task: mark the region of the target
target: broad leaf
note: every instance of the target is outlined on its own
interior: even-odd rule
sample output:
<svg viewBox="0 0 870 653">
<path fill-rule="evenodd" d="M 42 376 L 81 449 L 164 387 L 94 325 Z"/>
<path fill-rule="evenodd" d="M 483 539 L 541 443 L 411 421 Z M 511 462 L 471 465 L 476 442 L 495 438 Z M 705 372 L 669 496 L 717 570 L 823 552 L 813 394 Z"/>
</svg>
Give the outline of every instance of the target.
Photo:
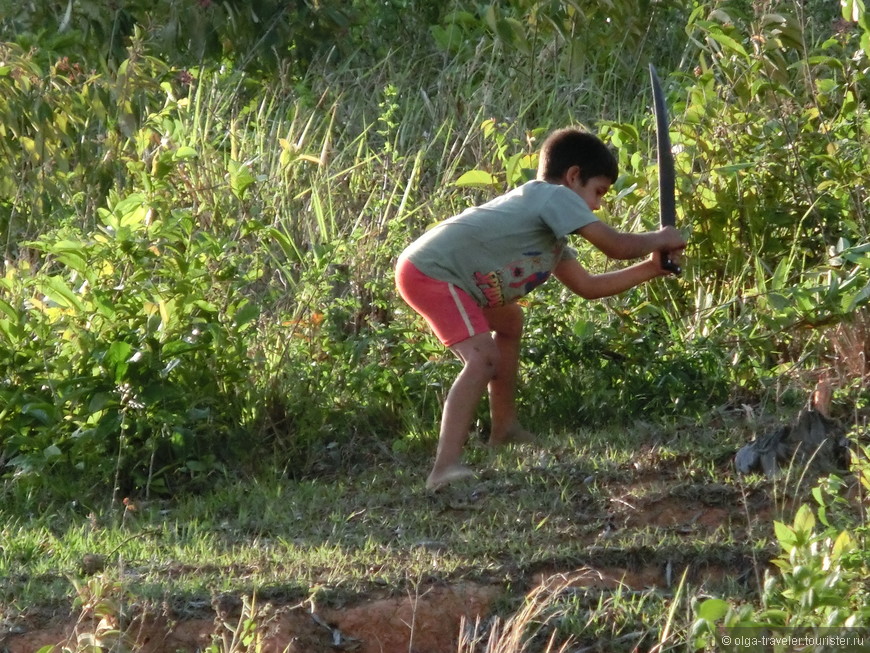
<svg viewBox="0 0 870 653">
<path fill-rule="evenodd" d="M 465 187 L 492 188 L 498 186 L 498 181 L 496 177 L 485 171 L 476 169 L 467 172 L 460 176 L 454 183 L 454 186 Z"/>
<path fill-rule="evenodd" d="M 725 600 L 715 598 L 711 599 L 708 599 L 700 604 L 698 612 L 699 617 L 711 621 L 717 621 L 726 615 L 730 606 Z"/>
</svg>

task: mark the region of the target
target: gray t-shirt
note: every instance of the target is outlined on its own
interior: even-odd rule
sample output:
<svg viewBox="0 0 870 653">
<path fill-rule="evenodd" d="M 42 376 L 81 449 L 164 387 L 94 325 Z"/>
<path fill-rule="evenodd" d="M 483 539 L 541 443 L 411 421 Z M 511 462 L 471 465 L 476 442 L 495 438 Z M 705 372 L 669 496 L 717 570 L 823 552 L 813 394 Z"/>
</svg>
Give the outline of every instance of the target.
<svg viewBox="0 0 870 653">
<path fill-rule="evenodd" d="M 576 258 L 576 251 L 567 246 L 567 235 L 597 220 L 583 199 L 567 187 L 536 180 L 531 181 L 512 191 L 480 206 L 468 209 L 459 215 L 439 223 L 411 244 L 402 254 L 427 276 L 454 284 L 467 292 L 483 307 L 496 307 L 515 301 L 546 281 L 558 263 L 565 258 Z"/>
</svg>

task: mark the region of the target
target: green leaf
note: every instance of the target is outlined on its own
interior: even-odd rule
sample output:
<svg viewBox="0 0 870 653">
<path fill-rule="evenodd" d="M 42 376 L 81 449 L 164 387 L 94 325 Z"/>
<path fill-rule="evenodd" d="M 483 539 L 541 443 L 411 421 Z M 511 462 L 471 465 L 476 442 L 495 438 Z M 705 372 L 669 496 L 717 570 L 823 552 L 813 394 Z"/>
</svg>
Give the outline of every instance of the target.
<svg viewBox="0 0 870 653">
<path fill-rule="evenodd" d="M 57 260 L 72 270 L 81 274 L 93 281 L 93 276 L 90 264 L 82 253 L 69 251 L 56 255 Z"/>
<path fill-rule="evenodd" d="M 513 184 L 518 182 L 521 177 L 521 169 L 518 174 L 518 166 L 525 155 L 521 153 L 517 153 L 509 158 L 506 165 L 506 177 L 509 183 Z"/>
<path fill-rule="evenodd" d="M 812 532 L 815 526 L 815 518 L 812 512 L 808 506 L 802 505 L 798 510 L 794 520 L 793 526 L 795 533 L 801 533 L 808 534 Z"/>
<path fill-rule="evenodd" d="M 531 47 L 525 33 L 523 25 L 516 18 L 508 17 L 498 21 L 496 26 L 499 38 L 508 45 L 518 49 L 525 54 L 531 54 Z"/>
<path fill-rule="evenodd" d="M 182 146 L 177 149 L 174 153 L 173 157 L 175 161 L 182 160 L 186 160 L 198 158 L 199 156 L 198 152 L 192 147 L 188 146 Z"/>
<path fill-rule="evenodd" d="M 858 292 L 854 294 L 844 295 L 841 309 L 844 313 L 849 314 L 856 310 L 858 306 L 864 304 L 870 296 L 870 284 L 868 284 Z"/>
<path fill-rule="evenodd" d="M 202 310 L 209 313 L 219 313 L 219 307 L 213 303 L 202 299 L 198 299 L 194 300 L 193 304 Z"/>
<path fill-rule="evenodd" d="M 53 405 L 45 402 L 34 402 L 23 405 L 20 412 L 24 415 L 35 418 L 44 425 L 50 425 L 56 423 L 55 409 Z"/>
<path fill-rule="evenodd" d="M 278 244 L 286 257 L 290 260 L 301 261 L 303 257 L 301 252 L 292 239 L 286 234 L 274 227 L 270 227 L 267 232 Z"/>
<path fill-rule="evenodd" d="M 864 5 L 863 0 L 841 0 L 842 16 L 845 20 L 853 22 L 858 22 L 864 14 Z"/>
<path fill-rule="evenodd" d="M 0 332 L 2 332 L 10 343 L 14 344 L 18 343 L 24 335 L 23 329 L 22 329 L 17 325 L 14 326 L 8 319 L 0 319 Z"/>
<path fill-rule="evenodd" d="M 75 309 L 81 312 L 85 309 L 78 296 L 73 292 L 62 278 L 55 276 L 43 279 L 37 286 L 38 288 L 47 298 L 63 308 L 71 309 Z"/>
<path fill-rule="evenodd" d="M 716 598 L 706 600 L 700 604 L 698 611 L 698 616 L 709 621 L 716 621 L 724 617 L 727 613 L 730 607 L 728 603 L 724 600 Z"/>
<path fill-rule="evenodd" d="M 825 527 L 830 527 L 830 522 L 827 516 L 827 507 L 823 505 L 818 508 L 817 512 L 819 520 Z"/>
<path fill-rule="evenodd" d="M 52 444 L 44 449 L 43 452 L 44 457 L 48 460 L 62 456 L 62 452 L 57 445 Z"/>
<path fill-rule="evenodd" d="M 119 363 L 126 362 L 129 358 L 133 349 L 132 345 L 124 341 L 115 341 L 108 348 L 104 357 L 104 361 L 109 364 L 114 365 Z"/>
<path fill-rule="evenodd" d="M 466 39 L 464 30 L 460 27 L 454 24 L 449 24 L 443 27 L 438 25 L 433 25 L 430 30 L 434 40 L 440 49 L 453 53 L 458 52 Z"/>
<path fill-rule="evenodd" d="M 856 544 L 849 532 L 844 530 L 837 537 L 832 547 L 831 554 L 831 558 L 840 558 L 844 553 L 848 554 L 856 549 Z"/>
<path fill-rule="evenodd" d="M 775 310 L 779 312 L 785 312 L 792 306 L 791 302 L 783 295 L 779 293 L 771 293 L 767 295 L 767 300 L 770 306 Z"/>
<path fill-rule="evenodd" d="M 771 608 L 761 612 L 758 616 L 759 619 L 773 624 L 785 624 L 792 615 L 787 611 L 779 609 Z"/>
<path fill-rule="evenodd" d="M 490 3 L 483 12 L 483 16 L 484 20 L 490 29 L 493 33 L 497 33 L 498 29 L 498 25 L 499 19 L 496 13 L 495 6 Z"/>
<path fill-rule="evenodd" d="M 185 467 L 189 470 L 193 472 L 205 472 L 208 468 L 206 464 L 200 461 L 196 460 L 189 460 L 185 463 Z"/>
<path fill-rule="evenodd" d="M 782 257 L 777 265 L 771 280 L 771 288 L 775 290 L 781 290 L 787 286 L 787 281 L 791 271 L 792 265 L 792 260 L 788 257 Z"/>
<path fill-rule="evenodd" d="M 458 187 L 470 187 L 487 188 L 491 189 L 498 186 L 498 181 L 495 176 L 485 171 L 476 169 L 465 172 L 453 184 Z"/>
<path fill-rule="evenodd" d="M 109 346 L 104 357 L 103 361 L 107 369 L 113 373 L 115 382 L 121 382 L 125 377 L 129 366 L 128 362 L 133 348 L 129 343 L 122 341 L 115 341 Z"/>
<path fill-rule="evenodd" d="M 800 288 L 796 288 L 794 295 L 794 301 L 798 308 L 806 314 L 813 315 L 818 307 L 818 303 L 814 297 L 810 292 Z"/>
<path fill-rule="evenodd" d="M 740 55 L 745 58 L 748 57 L 748 53 L 741 43 L 717 29 L 711 29 L 708 33 L 709 37 L 721 45 L 726 50 Z"/>
<path fill-rule="evenodd" d="M 797 538 L 793 529 L 784 523 L 774 520 L 774 529 L 776 537 L 782 548 L 787 551 L 791 550 L 795 545 L 797 541 Z"/>
<path fill-rule="evenodd" d="M 108 406 L 114 403 L 114 399 L 110 394 L 103 392 L 97 392 L 93 396 L 88 404 L 88 413 L 96 413 L 102 411 Z"/>
<path fill-rule="evenodd" d="M 491 138 L 489 137 L 496 133 L 496 122 L 493 118 L 488 118 L 482 122 L 480 127 L 483 134 L 486 138 Z"/>
<path fill-rule="evenodd" d="M 55 255 L 56 259 L 71 269 L 81 274 L 90 280 L 93 280 L 94 276 L 91 266 L 88 260 L 89 255 L 86 244 L 80 241 L 65 239 L 54 242 L 37 241 L 25 243 L 27 245 Z"/>
<path fill-rule="evenodd" d="M 134 193 L 119 201 L 112 209 L 112 213 L 119 218 L 119 226 L 138 227 L 143 226 L 148 210 L 145 196 L 140 193 Z"/>
<path fill-rule="evenodd" d="M 233 324 L 238 329 L 259 317 L 260 313 L 260 308 L 258 304 L 246 301 L 236 312 L 233 318 Z"/>
<path fill-rule="evenodd" d="M 228 174 L 230 183 L 230 187 L 234 195 L 239 199 L 244 199 L 248 189 L 256 180 L 248 165 L 232 160 L 228 164 Z"/>
<path fill-rule="evenodd" d="M 739 162 L 741 163 L 736 163 L 719 167 L 714 170 L 718 173 L 725 175 L 736 173 L 736 172 L 752 168 L 756 168 L 758 164 L 755 162 Z"/>
<path fill-rule="evenodd" d="M 11 305 L 4 300 L 0 299 L 0 312 L 6 314 L 10 320 L 17 323 L 20 318 L 19 312 L 14 309 Z"/>
<path fill-rule="evenodd" d="M 845 67 L 843 63 L 839 58 L 825 55 L 821 55 L 819 56 L 812 56 L 807 58 L 806 62 L 811 65 L 823 65 L 839 69 L 840 71 L 844 71 Z"/>
</svg>

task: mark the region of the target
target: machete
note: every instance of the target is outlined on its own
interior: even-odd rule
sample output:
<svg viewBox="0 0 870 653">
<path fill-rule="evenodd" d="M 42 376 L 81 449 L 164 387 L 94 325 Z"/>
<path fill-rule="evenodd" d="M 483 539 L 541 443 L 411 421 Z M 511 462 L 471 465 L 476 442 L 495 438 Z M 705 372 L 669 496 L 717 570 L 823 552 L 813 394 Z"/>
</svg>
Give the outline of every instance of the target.
<svg viewBox="0 0 870 653">
<path fill-rule="evenodd" d="M 661 85 L 654 66 L 650 63 L 649 68 L 653 93 L 656 128 L 657 151 L 659 175 L 659 203 L 660 223 L 661 227 L 676 225 L 675 189 L 675 169 L 669 133 L 669 124 L 666 105 Z M 676 275 L 681 275 L 681 266 L 672 260 L 668 254 L 664 253 L 662 257 L 662 267 Z"/>
</svg>

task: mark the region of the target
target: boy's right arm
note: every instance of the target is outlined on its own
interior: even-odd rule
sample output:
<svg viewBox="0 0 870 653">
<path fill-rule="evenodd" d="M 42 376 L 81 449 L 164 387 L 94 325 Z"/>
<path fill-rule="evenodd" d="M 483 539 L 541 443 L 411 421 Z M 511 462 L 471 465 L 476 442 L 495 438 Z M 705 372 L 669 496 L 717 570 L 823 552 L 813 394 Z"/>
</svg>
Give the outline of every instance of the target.
<svg viewBox="0 0 870 653">
<path fill-rule="evenodd" d="M 682 250 L 687 243 L 678 230 L 673 227 L 665 227 L 657 231 L 638 233 L 621 232 L 603 222 L 597 221 L 584 226 L 575 232 L 583 237 L 610 258 L 623 260 L 643 257 L 653 252 L 660 251 L 672 252 Z"/>
<path fill-rule="evenodd" d="M 629 267 L 599 274 L 590 274 L 576 259 L 563 259 L 556 267 L 553 272 L 555 277 L 569 289 L 576 294 L 586 299 L 596 299 L 615 295 L 657 277 L 667 275 L 667 271 L 662 268 L 660 257 L 657 253 L 652 257 Z"/>
</svg>

